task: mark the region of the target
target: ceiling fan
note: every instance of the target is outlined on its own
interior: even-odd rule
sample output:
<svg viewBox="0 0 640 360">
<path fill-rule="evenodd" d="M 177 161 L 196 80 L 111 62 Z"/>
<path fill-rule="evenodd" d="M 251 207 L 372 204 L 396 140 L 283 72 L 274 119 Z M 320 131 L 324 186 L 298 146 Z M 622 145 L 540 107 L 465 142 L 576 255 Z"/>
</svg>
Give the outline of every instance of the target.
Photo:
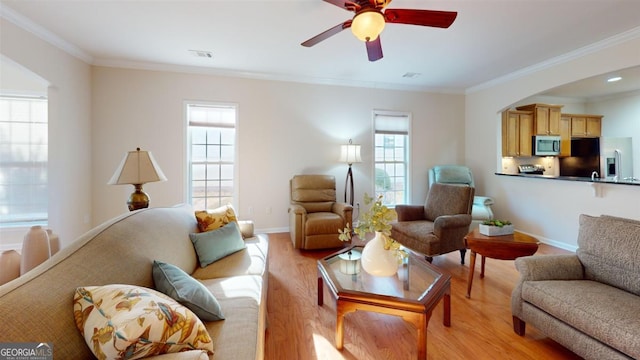
<svg viewBox="0 0 640 360">
<path fill-rule="evenodd" d="M 369 61 L 377 61 L 383 57 L 380 39 L 380 35 L 386 23 L 408 24 L 443 28 L 447 28 L 453 23 L 457 16 L 457 12 L 428 10 L 406 9 L 389 9 L 382 11 L 392 0 L 324 0 L 324 1 L 355 13 L 353 18 L 335 26 L 301 43 L 302 46 L 310 47 L 350 27 L 354 35 L 359 39 L 365 42 Z"/>
</svg>

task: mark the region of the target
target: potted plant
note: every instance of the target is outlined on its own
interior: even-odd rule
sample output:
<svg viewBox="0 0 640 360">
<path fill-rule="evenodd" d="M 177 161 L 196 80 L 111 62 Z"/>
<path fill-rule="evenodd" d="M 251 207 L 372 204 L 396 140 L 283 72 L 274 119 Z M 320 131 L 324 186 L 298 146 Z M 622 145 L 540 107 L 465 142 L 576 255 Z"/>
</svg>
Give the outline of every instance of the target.
<svg viewBox="0 0 640 360">
<path fill-rule="evenodd" d="M 364 206 L 370 206 L 368 210 L 361 214 L 358 223 L 353 230 L 359 238 L 364 240 L 367 233 L 374 233 L 375 235 L 373 239 L 367 242 L 363 250 L 361 258 L 361 263 L 364 270 L 373 275 L 380 276 L 390 276 L 395 274 L 402 259 L 406 254 L 400 248 L 400 244 L 391 238 L 391 222 L 397 218 L 397 213 L 383 204 L 381 195 L 375 199 L 365 193 L 364 198 Z M 343 241 L 349 241 L 352 236 L 352 229 L 348 226 L 339 231 L 339 239 Z"/>
<path fill-rule="evenodd" d="M 513 234 L 514 228 L 511 222 L 506 220 L 493 219 L 495 220 L 487 220 L 479 225 L 479 232 L 484 235 L 489 236 L 499 236 Z"/>
</svg>

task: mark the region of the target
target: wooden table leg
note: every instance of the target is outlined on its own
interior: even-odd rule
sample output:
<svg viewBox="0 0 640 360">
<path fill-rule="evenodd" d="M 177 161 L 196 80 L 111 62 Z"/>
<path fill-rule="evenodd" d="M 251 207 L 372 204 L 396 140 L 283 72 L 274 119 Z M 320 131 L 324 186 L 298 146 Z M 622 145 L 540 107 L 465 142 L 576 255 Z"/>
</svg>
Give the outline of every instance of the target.
<svg viewBox="0 0 640 360">
<path fill-rule="evenodd" d="M 481 256 L 481 271 L 480 278 L 484 278 L 485 266 L 485 261 L 486 257 L 482 255 Z"/>
<path fill-rule="evenodd" d="M 318 305 L 321 306 L 323 305 L 323 280 L 322 276 L 318 275 L 317 284 L 318 289 L 317 300 Z"/>
<path fill-rule="evenodd" d="M 470 260 L 470 266 L 468 280 L 468 284 L 466 298 L 470 298 L 471 291 L 474 273 L 476 257 L 476 252 L 472 250 L 471 249 Z"/>
<path fill-rule="evenodd" d="M 443 321 L 443 325 L 450 328 L 451 320 L 450 291 L 450 287 L 444 295 L 443 304 L 444 312 Z"/>
</svg>

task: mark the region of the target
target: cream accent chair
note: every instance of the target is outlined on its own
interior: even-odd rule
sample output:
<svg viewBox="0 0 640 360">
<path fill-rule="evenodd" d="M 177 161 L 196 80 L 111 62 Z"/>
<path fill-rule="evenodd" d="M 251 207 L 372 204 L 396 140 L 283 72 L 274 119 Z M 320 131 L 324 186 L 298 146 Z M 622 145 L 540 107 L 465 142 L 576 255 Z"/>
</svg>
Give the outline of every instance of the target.
<svg viewBox="0 0 640 360">
<path fill-rule="evenodd" d="M 406 247 L 414 251 L 425 255 L 428 261 L 432 261 L 432 256 L 444 254 L 454 251 L 459 250 L 461 254 L 461 264 L 464 264 L 466 249 L 464 238 L 469 231 L 469 226 L 471 222 L 471 210 L 474 192 L 474 187 L 435 183 L 430 187 L 425 205 L 396 205 L 395 209 L 398 216 L 398 221 L 392 224 L 391 237 Z"/>
<path fill-rule="evenodd" d="M 334 176 L 326 175 L 296 175 L 290 181 L 290 196 L 291 204 L 289 208 L 290 234 L 294 248 L 305 249 L 318 249 L 342 247 L 344 243 L 338 238 L 338 230 L 344 229 L 347 224 L 352 228 L 352 217 L 353 207 L 346 203 L 336 202 L 336 185 Z"/>
<path fill-rule="evenodd" d="M 433 167 L 429 171 L 429 188 L 435 183 L 455 184 L 466 185 L 476 188 L 475 187 L 472 171 L 467 167 L 459 165 L 441 165 Z M 491 207 L 494 203 L 494 201 L 491 197 L 481 196 L 474 196 L 473 204 L 471 213 L 472 217 L 472 221 L 469 229 L 470 231 L 477 227 L 481 223 L 486 220 L 490 220 L 494 218 L 493 212 Z"/>
</svg>

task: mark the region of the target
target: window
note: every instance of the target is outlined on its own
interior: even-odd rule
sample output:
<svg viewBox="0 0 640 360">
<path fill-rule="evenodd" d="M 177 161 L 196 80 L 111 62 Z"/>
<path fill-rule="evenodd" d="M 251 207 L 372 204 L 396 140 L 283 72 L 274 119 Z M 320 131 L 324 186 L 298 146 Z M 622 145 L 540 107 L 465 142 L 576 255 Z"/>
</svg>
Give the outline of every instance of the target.
<svg viewBox="0 0 640 360">
<path fill-rule="evenodd" d="M 409 140 L 410 114 L 404 113 L 374 111 L 374 142 L 375 192 L 376 196 L 383 195 L 383 204 L 393 206 L 397 204 L 408 203 L 409 193 L 408 195 Z"/>
<path fill-rule="evenodd" d="M 47 225 L 48 217 L 48 182 L 47 173 L 48 151 L 48 103 L 46 98 L 4 96 L 0 96 L 0 227 Z"/>
<path fill-rule="evenodd" d="M 185 106 L 188 125 L 188 196 L 192 205 L 197 209 L 209 209 L 228 204 L 233 204 L 235 200 L 235 185 L 236 123 L 237 111 L 236 106 L 232 105 L 194 103 L 190 103 Z"/>
</svg>

